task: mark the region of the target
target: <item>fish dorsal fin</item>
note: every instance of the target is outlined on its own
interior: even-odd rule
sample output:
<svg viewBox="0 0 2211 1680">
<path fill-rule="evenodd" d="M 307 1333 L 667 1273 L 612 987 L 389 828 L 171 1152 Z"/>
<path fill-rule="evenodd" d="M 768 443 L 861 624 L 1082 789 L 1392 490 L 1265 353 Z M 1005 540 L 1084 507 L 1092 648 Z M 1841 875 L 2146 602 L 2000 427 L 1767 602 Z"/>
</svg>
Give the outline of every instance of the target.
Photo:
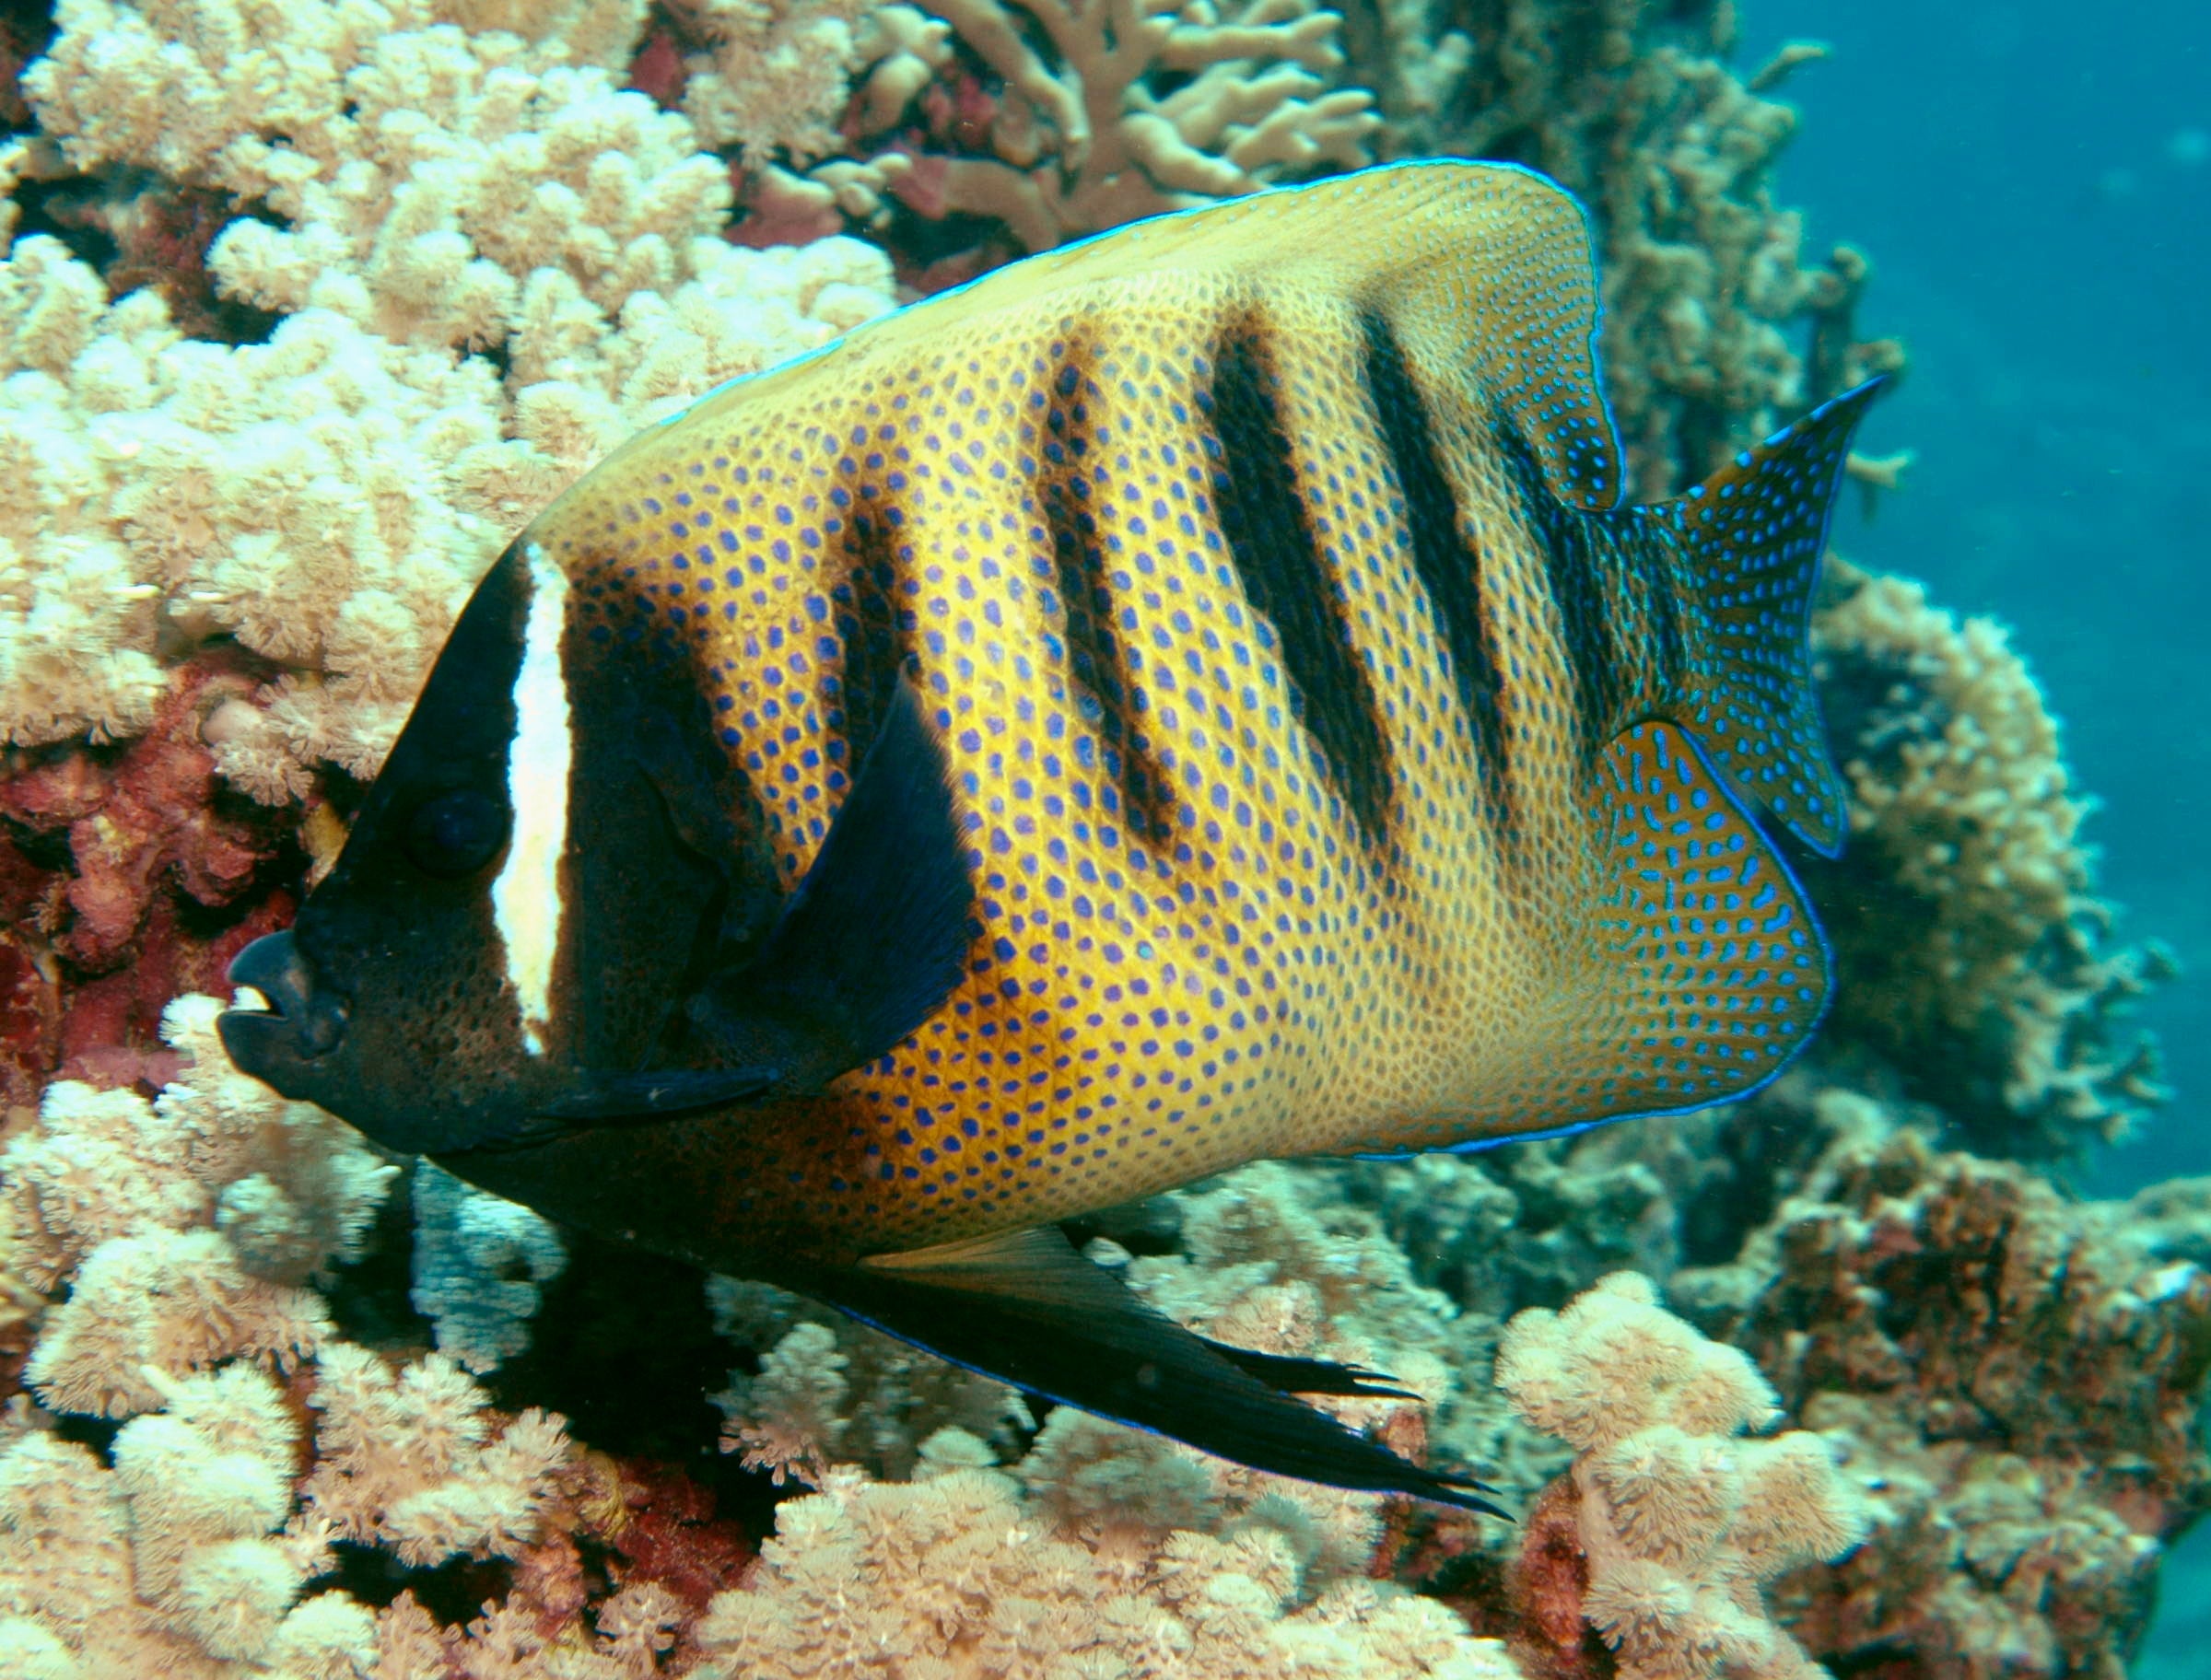
<svg viewBox="0 0 2211 1680">
<path fill-rule="evenodd" d="M 1290 298 L 1303 312 L 1331 309 L 1347 323 L 1369 312 L 1387 320 L 1426 389 L 1456 407 L 1502 413 L 1534 452 L 1551 492 L 1576 508 L 1610 508 L 1621 498 L 1621 450 L 1601 393 L 1594 346 L 1598 305 L 1589 227 L 1578 203 L 1549 179 L 1515 165 L 1444 160 L 1383 166 L 1149 219 L 1037 256 L 867 324 L 813 355 L 711 391 L 677 419 L 709 422 L 736 406 L 786 407 L 794 420 L 873 373 L 974 356 L 1052 324 L 1055 310 L 1082 315 L 1111 303 L 1140 321 L 1144 312 L 1215 313 Z"/>
<path fill-rule="evenodd" d="M 1482 1057 L 1482 1084 L 1459 1117 L 1410 1119 L 1356 1143 L 1356 1152 L 1385 1155 L 1425 1149 L 1471 1149 L 1579 1131 L 1612 1120 L 1685 1113 L 1749 1095 L 1782 1071 L 1808 1040 L 1823 1015 L 1831 980 L 1826 950 L 1810 906 L 1781 858 L 1678 726 L 1651 720 L 1620 733 L 1600 755 L 1591 793 L 1599 821 L 1595 893 L 1575 935 L 1577 970 L 1555 988 L 1560 1004 L 1528 1019 L 1522 1038 Z"/>
<path fill-rule="evenodd" d="M 707 969 L 673 1026 L 685 1059 L 633 1069 L 575 1068 L 564 1088 L 542 1095 L 525 1126 L 478 1141 L 477 1148 L 534 1148 L 586 1128 L 659 1123 L 775 1095 L 806 1094 L 890 1051 L 941 1007 L 965 972 L 974 900 L 960 813 L 950 788 L 943 754 L 907 682 L 895 687 L 885 718 L 809 868 L 754 950 L 702 953 Z M 684 807 L 688 790 L 672 782 L 660 788 L 678 829 L 703 827 L 707 814 Z"/>
<path fill-rule="evenodd" d="M 898 1337 L 953 1361 L 1068 1405 L 1176 1439 L 1253 1467 L 1344 1488 L 1401 1493 L 1495 1513 L 1475 1483 L 1411 1464 L 1285 1392 L 1366 1394 L 1394 1394 L 1386 1378 L 1332 1362 L 1246 1352 L 1209 1342 L 1153 1310 L 1108 1272 L 1078 1255 L 1058 1228 L 1047 1226 L 874 1257 L 847 1267 L 810 1267 L 791 1285 Z"/>
</svg>

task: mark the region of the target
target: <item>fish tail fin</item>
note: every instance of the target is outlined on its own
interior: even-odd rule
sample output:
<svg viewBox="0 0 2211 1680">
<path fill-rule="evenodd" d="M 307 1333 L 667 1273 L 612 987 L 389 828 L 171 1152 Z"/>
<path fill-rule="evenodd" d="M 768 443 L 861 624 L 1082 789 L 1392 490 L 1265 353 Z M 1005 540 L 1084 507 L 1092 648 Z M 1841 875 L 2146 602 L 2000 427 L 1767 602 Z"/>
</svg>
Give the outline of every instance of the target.
<svg viewBox="0 0 2211 1680">
<path fill-rule="evenodd" d="M 1747 805 L 1764 811 L 1824 856 L 1840 851 L 1847 816 L 1843 790 L 1829 753 L 1810 671 L 1807 621 L 1831 510 L 1854 430 L 1884 382 L 1878 378 L 1842 393 L 1739 456 L 1687 496 L 1643 513 L 1668 528 L 1688 571 L 1684 674 L 1654 711 L 1691 733 L 1721 778 Z"/>
</svg>

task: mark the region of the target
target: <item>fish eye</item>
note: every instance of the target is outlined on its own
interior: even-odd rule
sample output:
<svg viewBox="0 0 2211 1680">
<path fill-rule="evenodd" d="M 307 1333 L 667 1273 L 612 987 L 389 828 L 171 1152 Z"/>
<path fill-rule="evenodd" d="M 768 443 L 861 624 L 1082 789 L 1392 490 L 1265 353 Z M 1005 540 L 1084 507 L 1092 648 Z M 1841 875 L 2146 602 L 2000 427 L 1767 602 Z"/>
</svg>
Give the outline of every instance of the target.
<svg viewBox="0 0 2211 1680">
<path fill-rule="evenodd" d="M 506 837 L 507 820 L 504 806 L 488 795 L 474 788 L 457 788 L 437 795 L 418 805 L 406 822 L 405 846 L 414 862 L 428 874 L 444 878 L 460 878 L 477 871 L 497 853 Z"/>
</svg>

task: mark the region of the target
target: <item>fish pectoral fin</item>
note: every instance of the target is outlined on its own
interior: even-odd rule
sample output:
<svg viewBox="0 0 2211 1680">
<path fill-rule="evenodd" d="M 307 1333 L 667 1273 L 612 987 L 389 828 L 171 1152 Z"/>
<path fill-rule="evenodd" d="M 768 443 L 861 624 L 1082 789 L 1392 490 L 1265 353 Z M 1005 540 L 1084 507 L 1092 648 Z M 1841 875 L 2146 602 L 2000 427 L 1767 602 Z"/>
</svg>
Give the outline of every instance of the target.
<svg viewBox="0 0 2211 1680">
<path fill-rule="evenodd" d="M 869 1259 L 790 1281 L 792 1285 L 941 1358 L 1070 1406 L 1163 1435 L 1255 1468 L 1348 1488 L 1399 1493 L 1502 1516 L 1476 1481 L 1412 1464 L 1284 1391 L 1384 1394 L 1370 1373 L 1324 1361 L 1256 1353 L 1209 1342 L 1151 1308 L 1111 1274 L 1080 1256 L 1055 1226 Z"/>
<path fill-rule="evenodd" d="M 805 875 L 789 896 L 759 949 L 707 977 L 686 1006 L 690 1025 L 719 1062 L 734 1067 L 773 1067 L 779 1092 L 806 1092 L 890 1052 L 941 1007 L 965 972 L 974 900 L 965 844 L 942 745 L 928 726 L 909 682 L 899 682 L 883 723 Z"/>
<path fill-rule="evenodd" d="M 541 1148 L 593 1129 L 661 1122 L 705 1110 L 745 1103 L 766 1095 L 775 1084 L 775 1068 L 654 1070 L 617 1074 L 578 1069 L 559 1093 L 538 1098 L 520 1118 L 474 1128 L 468 1148 L 450 1154 L 511 1154 Z"/>
<path fill-rule="evenodd" d="M 715 1107 L 757 1100 L 775 1085 L 778 1072 L 774 1068 L 697 1070 L 649 1070 L 623 1074 L 584 1072 L 571 1090 L 537 1106 L 538 1118 L 581 1127 L 656 1121 Z"/>
</svg>

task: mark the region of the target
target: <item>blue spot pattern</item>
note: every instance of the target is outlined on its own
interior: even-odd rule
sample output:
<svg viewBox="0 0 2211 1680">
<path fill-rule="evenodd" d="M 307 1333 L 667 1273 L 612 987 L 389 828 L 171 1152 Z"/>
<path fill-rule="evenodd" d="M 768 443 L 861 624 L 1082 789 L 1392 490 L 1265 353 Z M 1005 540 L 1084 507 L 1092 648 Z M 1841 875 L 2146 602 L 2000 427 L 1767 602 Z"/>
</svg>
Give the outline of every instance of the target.
<svg viewBox="0 0 2211 1680">
<path fill-rule="evenodd" d="M 860 330 L 834 349 L 715 393 L 589 474 L 540 519 L 535 535 L 568 568 L 586 634 L 689 659 L 790 886 L 813 858 L 893 681 L 912 681 L 943 750 L 965 825 L 979 924 L 965 977 L 939 1014 L 885 1057 L 749 1124 L 727 1211 L 758 1236 L 878 1253 L 1076 1214 L 1261 1156 L 1451 1145 L 1712 1101 L 1765 1079 L 1812 1030 L 1826 986 L 1816 930 L 1785 870 L 1728 788 L 1742 784 L 1788 821 L 1823 793 L 1789 730 L 1792 666 L 1761 639 L 1785 612 L 1774 574 L 1801 575 L 1819 470 L 1792 438 L 1753 455 L 1705 536 L 1693 508 L 1618 510 L 1621 460 L 1593 357 L 1597 290 L 1581 210 L 1542 178 L 1511 167 L 1442 163 L 1380 169 L 1146 223 L 1028 262 Z M 1299 517 L 1281 523 L 1324 594 L 1304 658 L 1250 595 L 1221 517 L 1213 397 L 1230 321 L 1266 371 Z M 1314 635 L 1348 648 L 1384 796 L 1348 809 L 1342 729 L 1324 752 Z M 1393 426 L 1372 385 L 1376 312 L 1399 359 Z M 1679 682 L 1719 719 L 1709 737 L 1675 707 Z M 1831 457 L 1848 424 L 1814 417 L 1805 435 Z"/>
</svg>

